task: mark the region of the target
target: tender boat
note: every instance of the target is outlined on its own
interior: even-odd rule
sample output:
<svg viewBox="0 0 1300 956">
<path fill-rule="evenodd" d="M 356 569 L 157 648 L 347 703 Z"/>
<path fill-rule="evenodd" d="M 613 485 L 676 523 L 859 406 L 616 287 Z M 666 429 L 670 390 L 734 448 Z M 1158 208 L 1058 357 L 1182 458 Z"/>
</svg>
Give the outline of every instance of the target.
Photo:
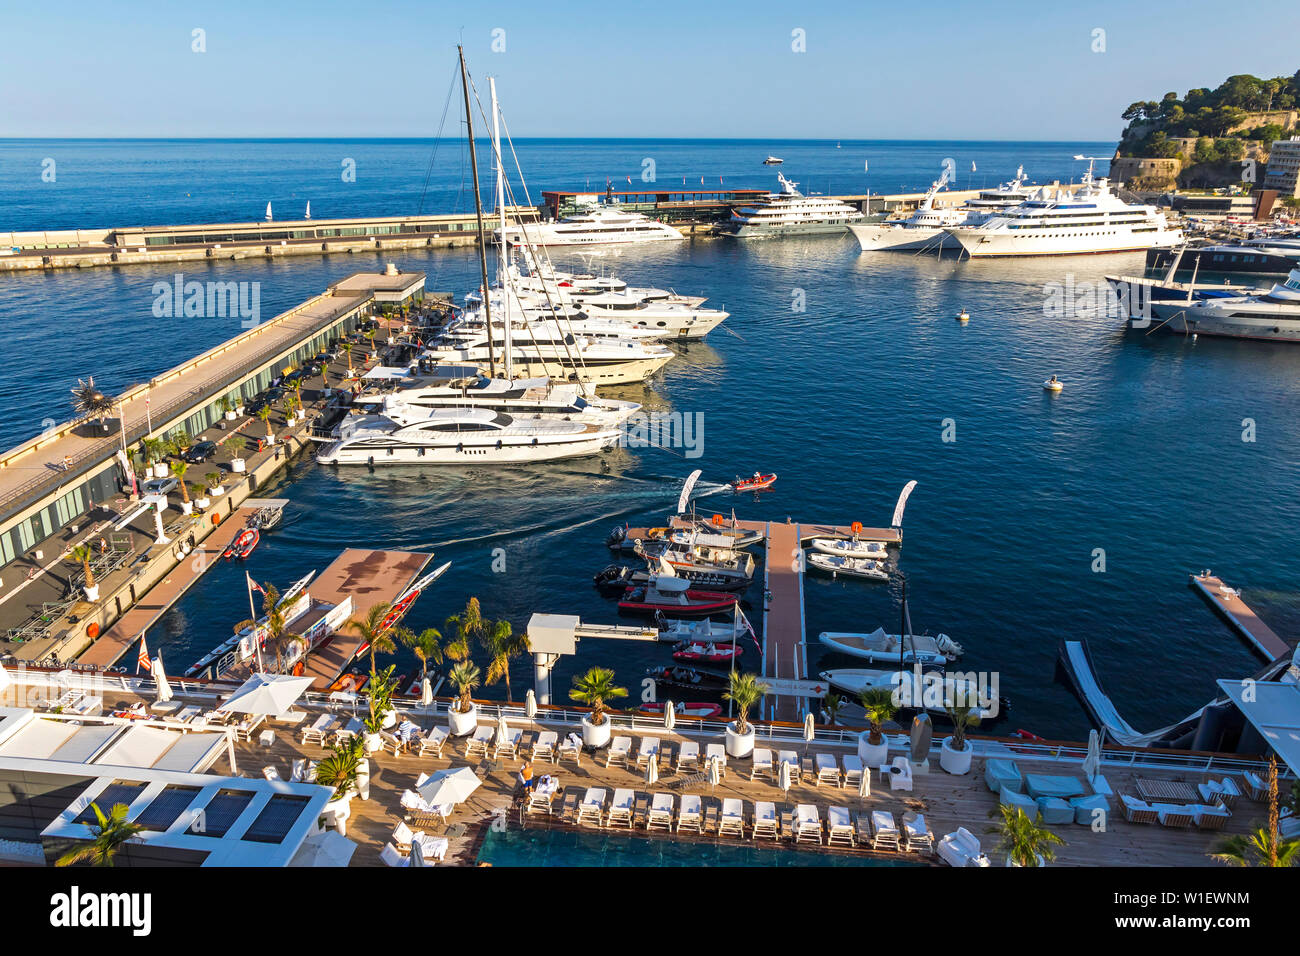
<svg viewBox="0 0 1300 956">
<path fill-rule="evenodd" d="M 806 556 L 807 563 L 811 566 L 834 576 L 842 575 L 873 580 L 888 581 L 890 576 L 882 561 L 869 559 L 810 552 Z"/>
<path fill-rule="evenodd" d="M 690 643 L 675 648 L 672 655 L 673 659 L 678 661 L 704 664 L 723 665 L 729 665 L 735 659 L 741 658 L 745 649 L 739 644 Z"/>
<path fill-rule="evenodd" d="M 900 661 L 900 646 L 905 642 L 901 636 L 889 634 L 882 628 L 878 628 L 872 633 L 833 632 L 823 632 L 818 636 L 821 643 L 832 649 L 848 655 L 872 661 L 895 663 Z M 962 646 L 943 633 L 933 637 L 925 635 L 908 635 L 905 640 L 906 646 L 902 651 L 901 660 L 905 663 L 919 661 L 923 664 L 942 664 L 958 659 L 963 652 Z"/>
<path fill-rule="evenodd" d="M 697 544 L 683 549 L 675 548 L 656 549 L 654 554 L 646 553 L 644 548 L 635 549 L 638 555 L 644 557 L 651 566 L 667 576 L 680 575 L 701 583 L 706 582 L 723 590 L 743 590 L 752 580 L 755 570 L 755 560 L 748 552 Z"/>
<path fill-rule="evenodd" d="M 279 525 L 283 517 L 283 507 L 269 505 L 259 509 L 249 521 L 249 526 L 260 531 L 269 531 Z"/>
<path fill-rule="evenodd" d="M 979 685 L 974 681 L 945 674 L 937 669 L 922 672 L 918 677 L 916 670 L 839 669 L 823 671 L 819 676 L 837 690 L 855 697 L 869 690 L 887 690 L 894 694 L 904 710 L 923 710 L 941 717 L 947 717 L 947 708 L 968 701 L 973 704 L 972 713 L 983 720 L 992 720 L 1006 713 L 1005 701 L 1000 699 L 990 700 L 981 697 Z"/>
<path fill-rule="evenodd" d="M 769 155 L 763 162 L 763 165 L 780 165 L 785 161 L 781 158 Z"/>
<path fill-rule="evenodd" d="M 743 479 L 737 477 L 731 484 L 732 489 L 737 492 L 756 491 L 768 488 L 776 481 L 778 476 L 774 473 L 770 474 L 763 474 L 756 471 L 752 477 Z"/>
<path fill-rule="evenodd" d="M 649 584 L 655 573 L 645 570 L 636 570 L 626 566 L 611 564 L 594 576 L 594 584 L 604 593 L 621 593 L 630 587 L 637 587 Z M 750 584 L 750 578 L 720 573 L 702 568 L 677 566 L 673 569 L 677 575 L 686 579 L 693 584 L 721 591 L 743 591 Z"/>
<path fill-rule="evenodd" d="M 360 693 L 369 682 L 369 676 L 358 672 L 349 672 L 341 676 L 328 687 L 329 692 L 343 692 Z"/>
<path fill-rule="evenodd" d="M 888 554 L 887 546 L 881 541 L 864 541 L 855 537 L 851 539 L 815 538 L 811 540 L 810 545 L 813 550 L 822 554 L 869 559 L 879 561 L 887 560 Z"/>
<path fill-rule="evenodd" d="M 645 675 L 661 685 L 684 688 L 700 691 L 720 692 L 729 686 L 729 678 L 723 675 L 705 672 L 690 667 L 674 666 L 661 668 L 650 668 L 645 671 Z"/>
<path fill-rule="evenodd" d="M 620 610 L 639 613 L 659 611 L 682 615 L 705 615 L 730 611 L 734 609 L 738 601 L 736 594 L 692 589 L 690 581 L 682 577 L 667 577 L 655 574 L 645 586 L 628 587 L 618 605 Z"/>
<path fill-rule="evenodd" d="M 705 545 L 724 548 L 743 548 L 764 542 L 765 534 L 763 530 L 747 530 L 733 525 L 728 527 L 721 515 L 716 515 L 708 522 L 697 520 L 689 530 L 681 530 L 673 532 L 669 539 L 673 544 L 694 545 Z"/>
<path fill-rule="evenodd" d="M 222 555 L 228 559 L 233 558 L 242 559 L 247 558 L 253 551 L 260 539 L 260 534 L 256 527 L 248 526 L 240 533 Z"/>
<path fill-rule="evenodd" d="M 677 643 L 679 649 L 693 643 L 732 643 L 745 630 L 736 622 L 722 624 L 708 619 L 700 620 L 664 620 L 659 623 L 659 640 Z"/>
<path fill-rule="evenodd" d="M 722 715 L 722 709 L 720 705 L 706 702 L 683 702 L 674 704 L 674 713 L 678 715 L 705 718 L 715 718 Z M 665 705 L 661 702 L 643 704 L 639 709 L 643 712 L 658 714 L 663 714 Z"/>
</svg>

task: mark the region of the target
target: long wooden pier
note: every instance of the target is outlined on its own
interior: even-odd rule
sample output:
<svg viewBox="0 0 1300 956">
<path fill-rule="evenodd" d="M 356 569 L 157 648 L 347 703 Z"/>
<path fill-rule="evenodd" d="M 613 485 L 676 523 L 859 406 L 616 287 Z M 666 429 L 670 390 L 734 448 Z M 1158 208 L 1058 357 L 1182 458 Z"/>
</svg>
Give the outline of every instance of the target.
<svg viewBox="0 0 1300 956">
<path fill-rule="evenodd" d="M 1261 653 L 1271 661 L 1290 654 L 1291 646 L 1262 621 L 1242 599 L 1237 591 L 1229 587 L 1219 578 L 1208 573 L 1200 575 L 1190 575 L 1190 583 L 1223 618 Z"/>
</svg>

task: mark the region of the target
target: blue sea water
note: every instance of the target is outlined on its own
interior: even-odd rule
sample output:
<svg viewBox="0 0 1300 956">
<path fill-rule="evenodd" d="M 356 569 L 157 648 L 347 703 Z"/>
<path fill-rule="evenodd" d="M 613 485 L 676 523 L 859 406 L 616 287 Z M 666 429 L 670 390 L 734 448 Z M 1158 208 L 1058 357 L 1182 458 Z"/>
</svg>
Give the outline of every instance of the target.
<svg viewBox="0 0 1300 956">
<path fill-rule="evenodd" d="M 1049 284 L 1098 282 L 1106 272 L 1141 270 L 1142 255 L 970 261 L 860 252 L 848 238 L 740 242 L 704 240 L 623 252 L 605 261 L 626 279 L 708 297 L 733 313 L 725 328 L 689 348 L 649 385 L 615 391 L 655 408 L 703 414 L 703 455 L 695 460 L 668 451 L 620 449 L 599 458 L 531 469 L 331 470 L 300 459 L 273 490 L 292 500 L 288 517 L 249 560 L 253 576 L 283 585 L 353 545 L 432 549 L 454 568 L 411 612 L 412 627 L 436 626 L 475 593 L 488 614 L 523 628 L 533 611 L 575 613 L 592 622 L 615 621 L 614 606 L 592 590 L 589 577 L 609 560 L 602 540 L 613 525 L 657 522 L 672 507 L 681 479 L 696 466 L 714 483 L 761 468 L 781 476 L 762 498 L 721 494 L 701 500 L 700 508 L 759 518 L 887 524 L 898 491 L 915 478 L 900 557 L 915 626 L 948 633 L 967 647 L 962 667 L 996 671 L 1012 709 L 1006 728 L 1079 739 L 1088 719 L 1067 689 L 1053 680 L 1058 641 L 1087 636 L 1107 688 L 1123 714 L 1139 729 L 1164 725 L 1206 701 L 1217 677 L 1249 675 L 1260 662 L 1186 586 L 1187 572 L 1210 566 L 1235 585 L 1282 635 L 1300 628 L 1297 593 L 1297 375 L 1300 353 L 1286 347 L 1124 334 L 1117 319 L 1086 310 L 1066 319 L 1044 315 Z M 256 218 L 267 202 L 312 199 L 314 215 L 414 212 L 431 146 L 395 143 L 0 143 L 0 200 L 14 227 Z M 176 268 L 132 268 L 0 276 L 0 311 L 7 320 L 9 359 L 0 369 L 0 439 L 11 444 L 68 415 L 67 389 L 86 374 L 116 391 L 239 332 L 236 320 L 175 321 L 153 317 L 151 284 Z M 721 176 L 731 185 L 767 185 L 772 173 L 755 165 L 769 152 L 785 156 L 787 176 L 838 192 L 862 191 L 853 169 L 869 154 L 872 192 L 928 183 L 946 155 L 955 157 L 961 186 L 974 154 L 976 185 L 1010 179 L 1019 163 L 1037 180 L 1078 176 L 1071 154 L 1103 152 L 1097 144 L 659 143 L 532 141 L 518 146 L 533 189 L 583 186 L 624 170 L 636 180 L 642 156 L 658 155 L 658 175 Z M 264 316 L 287 308 L 350 272 L 395 264 L 429 273 L 428 288 L 462 294 L 477 284 L 475 253 L 457 250 L 185 265 L 186 278 L 260 280 Z M 240 568 L 220 567 L 192 588 L 151 640 L 178 671 L 227 636 L 246 602 Z M 853 666 L 815 643 L 822 630 L 865 630 L 898 623 L 899 586 L 809 577 L 805 583 L 812 666 Z M 557 688 L 593 664 L 607 664 L 636 695 L 644 668 L 666 661 L 667 649 L 652 645 L 586 642 L 557 669 Z M 344 146 L 358 155 L 359 176 L 351 191 L 313 192 L 302 169 L 332 167 Z M 67 147 L 56 193 L 14 174 Z M 438 167 L 426 198 L 428 210 L 452 209 L 460 173 Z M 516 700 L 531 680 L 522 660 L 511 671 Z M 1053 398 L 1040 385 L 1055 372 L 1067 387 Z M 492 571 L 496 548 L 504 549 L 506 573 Z M 973 317 L 965 327 L 952 319 L 963 306 Z"/>
</svg>

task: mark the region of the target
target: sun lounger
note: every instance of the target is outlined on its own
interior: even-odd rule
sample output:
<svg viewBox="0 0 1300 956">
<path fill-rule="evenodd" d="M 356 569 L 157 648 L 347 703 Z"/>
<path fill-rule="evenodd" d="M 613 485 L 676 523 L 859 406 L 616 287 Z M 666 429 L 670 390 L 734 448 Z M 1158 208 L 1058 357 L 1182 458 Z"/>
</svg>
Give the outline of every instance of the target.
<svg viewBox="0 0 1300 956">
<path fill-rule="evenodd" d="M 556 749 L 558 741 L 558 734 L 554 731 L 542 731 L 534 742 L 531 749 L 531 756 L 534 761 L 545 759 L 555 762 L 556 758 Z"/>
<path fill-rule="evenodd" d="M 727 755 L 723 744 L 715 743 L 710 743 L 706 745 L 705 760 L 705 766 L 716 756 L 719 760 L 723 775 L 725 776 L 727 761 Z"/>
<path fill-rule="evenodd" d="M 872 841 L 872 849 L 879 850 L 887 849 L 896 851 L 900 849 L 900 834 L 891 812 L 875 810 L 871 814 L 872 829 L 874 834 Z"/>
<path fill-rule="evenodd" d="M 409 867 L 409 857 L 402 855 L 391 843 L 387 843 L 381 852 L 381 859 L 388 867 Z"/>
<path fill-rule="evenodd" d="M 856 845 L 851 814 L 847 808 L 838 806 L 827 807 L 827 844 L 852 846 Z"/>
<path fill-rule="evenodd" d="M 636 765 L 643 768 L 647 766 L 648 762 L 653 759 L 657 761 L 661 746 L 660 738 L 655 737 L 643 737 L 638 750 L 636 761 Z"/>
<path fill-rule="evenodd" d="M 773 756 L 771 749 L 754 749 L 752 757 L 751 781 L 764 774 L 770 778 L 774 778 Z"/>
<path fill-rule="evenodd" d="M 1192 808 L 1194 820 L 1196 827 L 1206 830 L 1222 830 L 1232 813 L 1225 807 L 1217 803 L 1208 805 L 1199 805 Z"/>
<path fill-rule="evenodd" d="M 332 733 L 339 723 L 337 717 L 329 714 L 320 714 L 312 724 L 303 729 L 301 739 L 304 745 L 311 742 L 324 746 L 327 738 Z"/>
<path fill-rule="evenodd" d="M 1255 802 L 1266 802 L 1268 798 L 1268 789 L 1264 780 L 1257 774 L 1251 771 L 1245 771 L 1242 775 L 1245 793 Z"/>
<path fill-rule="evenodd" d="M 952 867 L 987 867 L 991 865 L 989 859 L 982 851 L 979 839 L 963 827 L 945 836 L 939 843 L 937 849 L 938 856 Z"/>
<path fill-rule="evenodd" d="M 800 783 L 802 768 L 801 762 L 796 752 L 789 750 L 783 750 L 778 753 L 777 760 L 778 768 L 780 763 L 790 763 L 790 772 L 792 785 Z"/>
<path fill-rule="evenodd" d="M 443 747 L 449 736 L 446 730 L 439 728 L 434 728 L 419 737 L 419 745 L 418 756 L 433 756 L 441 758 Z"/>
<path fill-rule="evenodd" d="M 685 769 L 699 769 L 700 751 L 698 741 L 687 740 L 682 742 L 676 756 L 676 767 L 679 772 Z"/>
<path fill-rule="evenodd" d="M 414 842 L 419 842 L 423 851 L 423 857 L 427 865 L 433 861 L 442 861 L 449 847 L 449 840 L 444 837 L 432 836 L 417 832 L 414 836 Z"/>
<path fill-rule="evenodd" d="M 632 742 L 630 736 L 616 736 L 611 743 L 608 752 L 605 766 L 608 768 L 612 764 L 617 763 L 627 768 L 631 750 Z"/>
<path fill-rule="evenodd" d="M 718 827 L 718 836 L 728 836 L 743 839 L 744 833 L 744 805 L 742 799 L 728 798 L 722 801 L 721 815 Z"/>
<path fill-rule="evenodd" d="M 1008 789 L 1013 792 L 1021 792 L 1023 785 L 1023 780 L 1015 763 L 1011 761 L 1002 759 L 990 759 L 985 761 L 985 782 L 991 792 L 1000 794 L 1003 789 Z"/>
<path fill-rule="evenodd" d="M 487 757 L 487 747 L 491 744 L 495 732 L 495 728 L 489 725 L 484 725 L 476 728 L 472 736 L 467 740 L 465 754 L 467 758 L 478 756 Z"/>
<path fill-rule="evenodd" d="M 676 832 L 680 832 L 684 829 L 691 830 L 697 833 L 703 833 L 703 823 L 702 800 L 699 795 L 683 795 L 677 823 Z"/>
<path fill-rule="evenodd" d="M 752 839 L 756 840 L 761 837 L 775 840 L 779 838 L 779 824 L 775 804 L 771 802 L 758 802 L 755 806 L 755 811 L 753 819 Z"/>
<path fill-rule="evenodd" d="M 1133 823 L 1157 823 L 1157 812 L 1151 805 L 1140 799 L 1127 794 L 1121 794 L 1121 803 L 1126 821 Z"/>
<path fill-rule="evenodd" d="M 540 814 L 549 816 L 552 812 L 554 798 L 558 790 L 558 786 L 543 789 L 540 785 L 529 792 L 527 805 L 524 811 L 528 814 Z"/>
<path fill-rule="evenodd" d="M 621 788 L 614 791 L 612 803 L 607 814 L 606 821 L 606 826 L 625 826 L 629 828 L 633 827 L 633 818 L 632 813 L 636 796 L 632 789 Z"/>
<path fill-rule="evenodd" d="M 291 775 L 290 780 L 293 782 L 303 782 L 305 777 L 307 762 L 306 758 L 299 758 L 293 760 L 291 764 Z"/>
<path fill-rule="evenodd" d="M 1157 821 L 1163 826 L 1171 828 L 1189 828 L 1195 825 L 1195 805 L 1156 804 L 1152 804 L 1151 808 L 1156 811 Z"/>
<path fill-rule="evenodd" d="M 392 733 L 381 730 L 379 735 L 381 739 L 381 751 L 391 752 L 395 757 L 400 755 L 405 751 L 406 746 L 399 737 Z"/>
<path fill-rule="evenodd" d="M 418 826 L 431 826 L 439 823 L 444 824 L 454 808 L 454 804 L 435 806 L 428 804 L 418 792 L 411 790 L 405 790 L 400 800 L 400 806 L 405 811 L 410 822 Z"/>
<path fill-rule="evenodd" d="M 814 842 L 821 846 L 822 840 L 822 831 L 820 817 L 817 806 L 809 804 L 799 804 L 795 809 L 793 822 L 795 842 Z"/>
<path fill-rule="evenodd" d="M 1104 828 L 1107 824 L 1111 813 L 1110 801 L 1102 794 L 1093 794 L 1074 798 L 1068 801 L 1074 812 L 1073 820 L 1076 824 L 1088 826 L 1099 825 Z"/>
<path fill-rule="evenodd" d="M 494 734 L 492 748 L 494 760 L 504 755 L 510 759 L 516 759 L 518 750 L 523 734 L 523 730 L 519 728 L 509 728 L 505 738 L 498 742 Z"/>
<path fill-rule="evenodd" d="M 555 762 L 559 763 L 566 759 L 572 759 L 576 766 L 580 765 L 580 760 L 582 749 L 581 738 L 574 734 L 570 734 L 561 740 L 556 750 Z"/>
<path fill-rule="evenodd" d="M 277 769 L 274 765 L 269 765 L 263 768 L 262 772 L 265 779 L 273 781 L 282 780 Z"/>
<path fill-rule="evenodd" d="M 917 852 L 924 850 L 933 851 L 934 842 L 932 833 L 929 831 L 924 814 L 908 811 L 903 814 L 903 831 L 908 850 Z"/>
<path fill-rule="evenodd" d="M 841 779 L 838 765 L 833 755 L 822 753 L 817 753 L 814 759 L 814 763 L 816 771 L 816 784 L 820 786 L 824 782 L 837 786 L 841 786 Z"/>
<path fill-rule="evenodd" d="M 603 815 L 607 791 L 603 788 L 588 788 L 578 808 L 577 824 L 600 827 L 604 824 Z"/>
<path fill-rule="evenodd" d="M 390 839 L 392 845 L 403 855 L 409 854 L 410 846 L 415 834 L 408 826 L 405 821 L 400 821 L 393 830 Z"/>
<path fill-rule="evenodd" d="M 667 831 L 671 831 L 673 822 L 674 800 L 672 794 L 660 792 L 653 795 L 646 817 L 646 830 L 661 828 Z"/>
<path fill-rule="evenodd" d="M 860 786 L 864 768 L 861 759 L 855 754 L 847 754 L 842 757 L 843 770 L 844 772 L 843 781 L 843 787 L 855 787 Z"/>
<path fill-rule="evenodd" d="M 245 741 L 251 742 L 253 736 L 257 729 L 266 719 L 265 715 L 251 715 L 235 726 L 235 731 L 238 738 Z"/>
</svg>

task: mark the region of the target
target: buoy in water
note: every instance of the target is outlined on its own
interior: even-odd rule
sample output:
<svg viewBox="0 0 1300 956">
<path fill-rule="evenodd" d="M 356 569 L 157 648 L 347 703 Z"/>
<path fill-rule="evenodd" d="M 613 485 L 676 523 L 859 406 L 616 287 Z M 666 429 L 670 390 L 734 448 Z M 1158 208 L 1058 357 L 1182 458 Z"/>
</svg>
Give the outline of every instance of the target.
<svg viewBox="0 0 1300 956">
<path fill-rule="evenodd" d="M 956 316 L 957 321 L 964 323 L 968 322 L 970 318 L 969 314 L 963 307 Z"/>
<path fill-rule="evenodd" d="M 1043 383 L 1044 389 L 1053 392 L 1059 392 L 1063 389 L 1063 384 L 1054 374 L 1051 378 Z"/>
</svg>

